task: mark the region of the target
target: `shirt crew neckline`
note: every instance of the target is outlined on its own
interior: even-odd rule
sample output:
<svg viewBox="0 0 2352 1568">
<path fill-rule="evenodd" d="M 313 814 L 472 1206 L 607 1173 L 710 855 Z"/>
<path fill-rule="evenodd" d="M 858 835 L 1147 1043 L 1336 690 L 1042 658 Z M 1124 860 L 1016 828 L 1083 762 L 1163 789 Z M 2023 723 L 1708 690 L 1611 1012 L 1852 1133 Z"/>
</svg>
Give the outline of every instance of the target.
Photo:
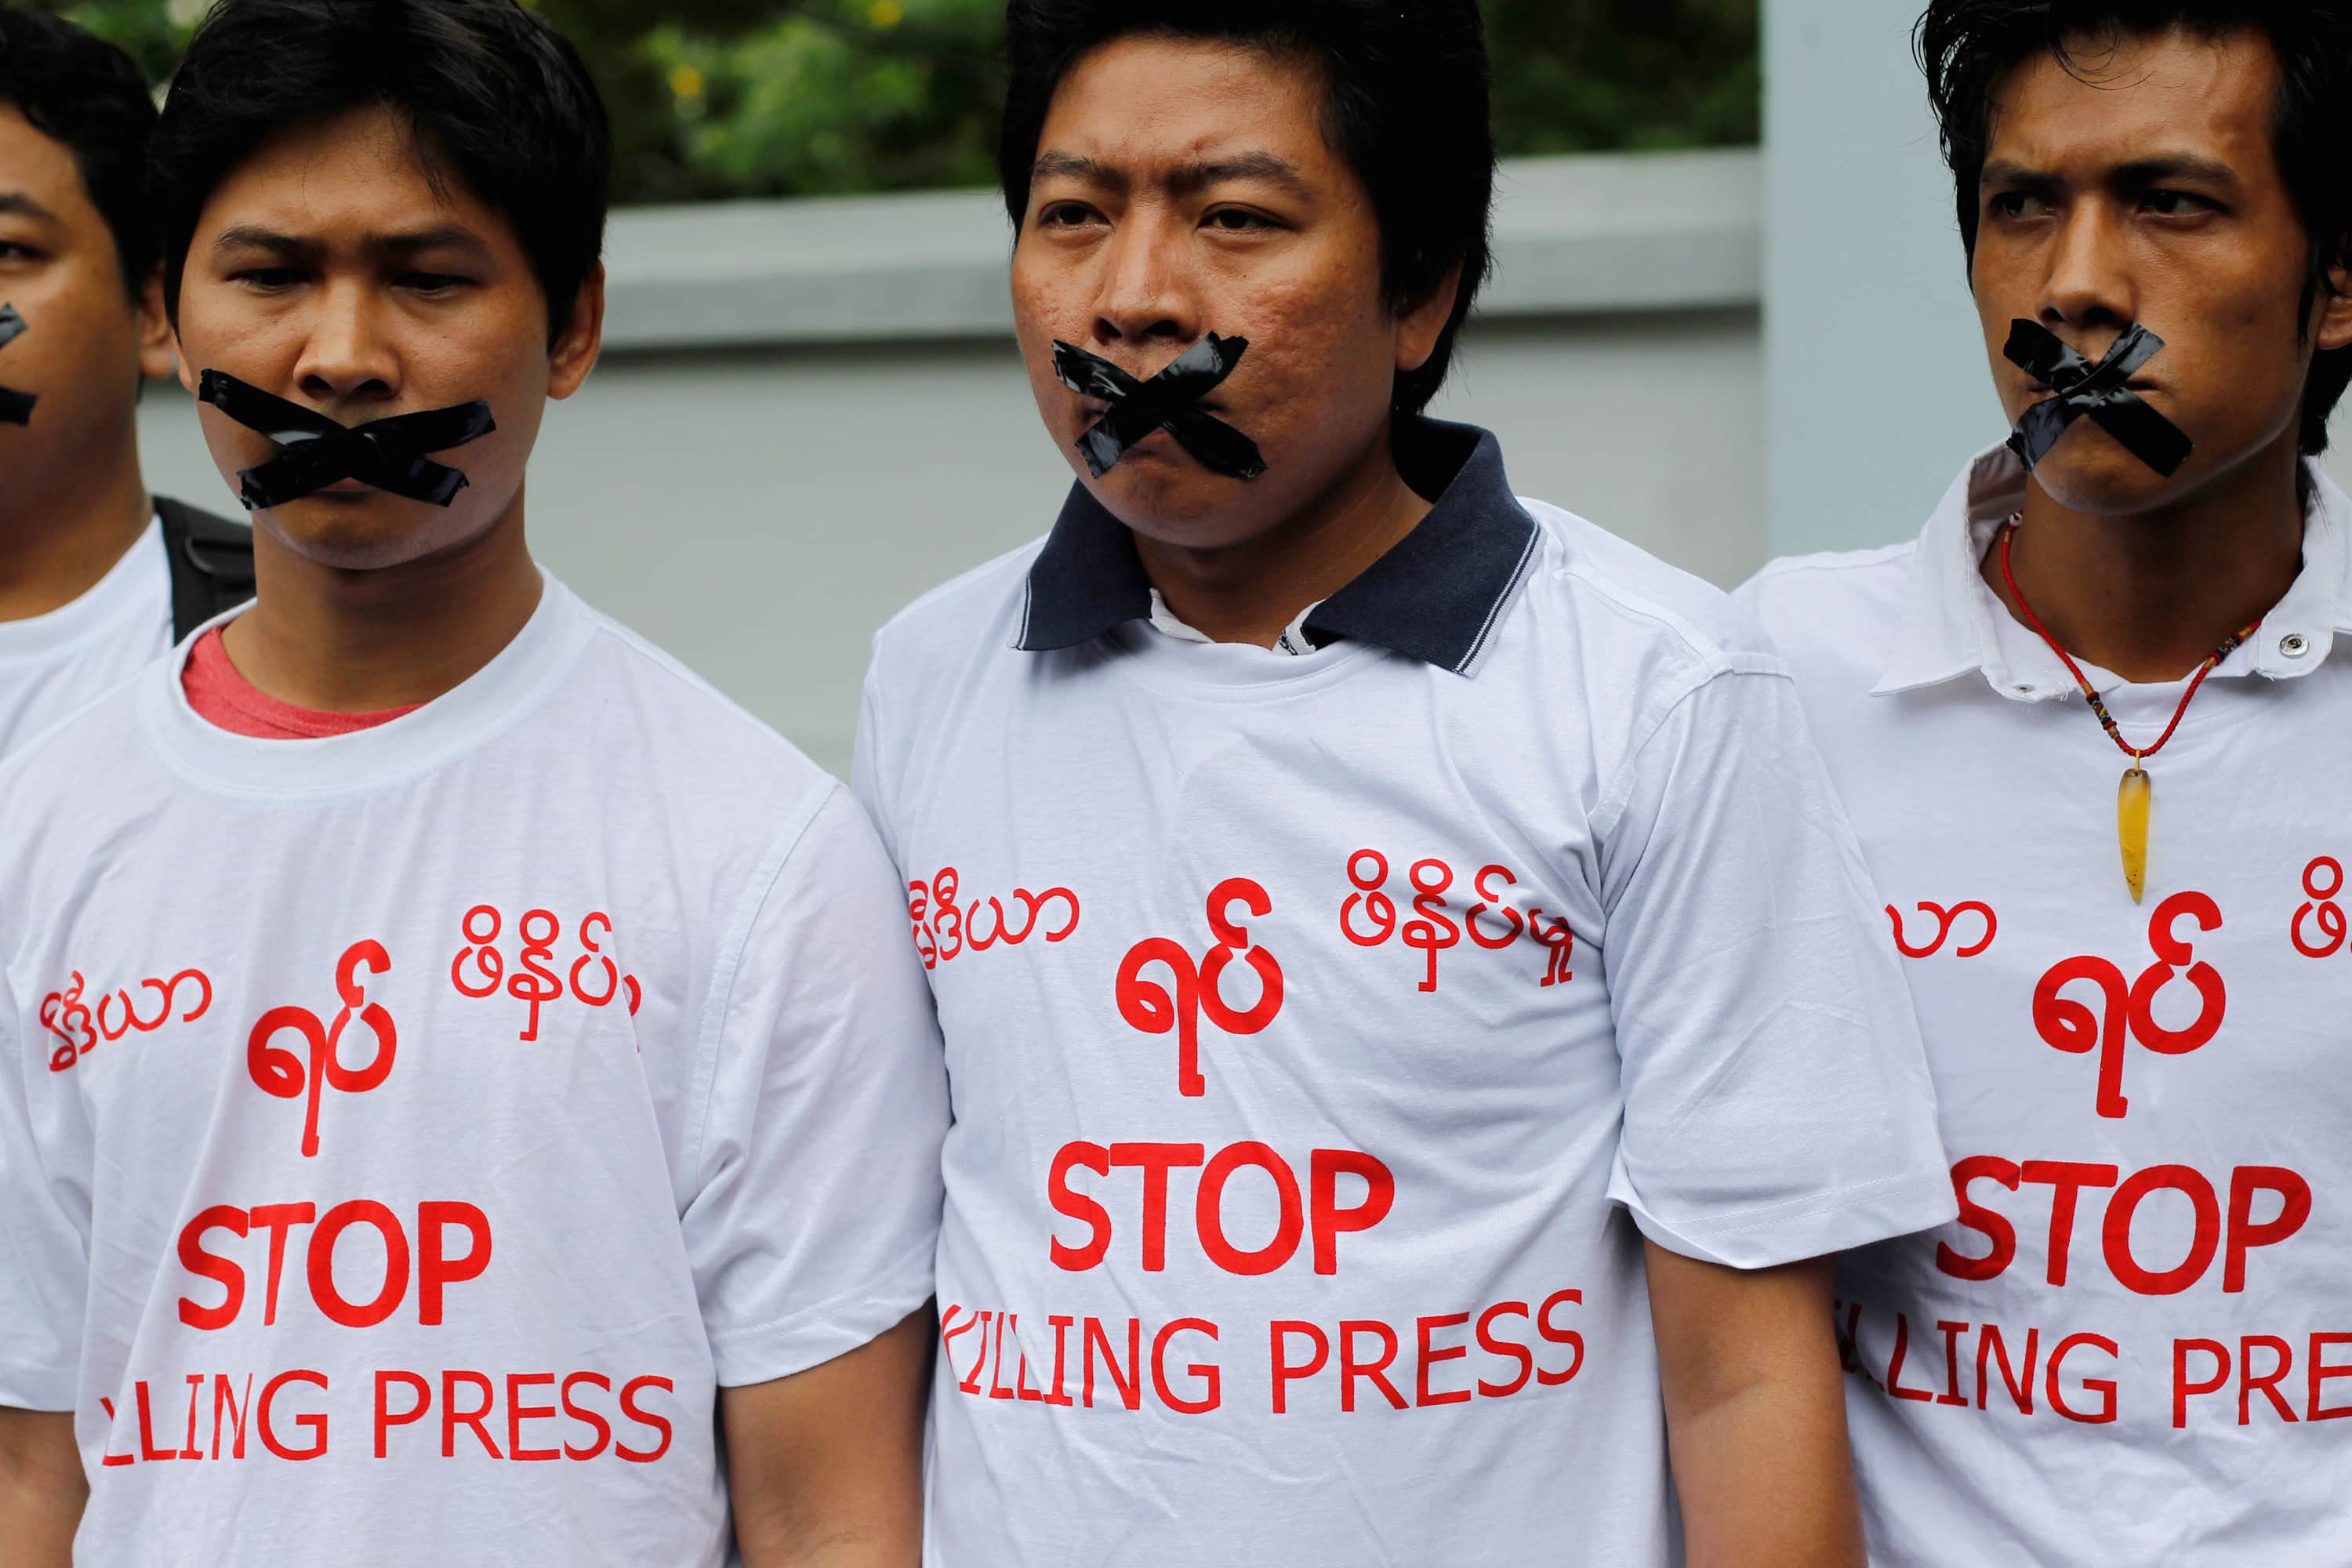
<svg viewBox="0 0 2352 1568">
<path fill-rule="evenodd" d="M 96 584 L 74 599 L 46 614 L 14 621 L 0 621 L 0 663 L 24 658 L 49 657 L 85 639 L 112 630 L 118 620 L 152 608 L 148 591 L 160 584 L 168 587 L 169 571 L 164 556 L 160 517 L 152 516 L 145 529 Z"/>
<path fill-rule="evenodd" d="M 257 738 L 224 731 L 195 712 L 184 691 L 184 668 L 197 639 L 242 611 L 231 609 L 198 628 L 142 679 L 139 698 L 139 721 L 168 765 L 193 784 L 223 794 L 282 799 L 365 790 L 420 774 L 486 742 L 518 719 L 585 644 L 592 627 L 584 605 L 542 567 L 541 600 L 522 629 L 488 663 L 453 689 L 398 718 L 370 729 L 317 739 Z"/>
<path fill-rule="evenodd" d="M 1169 695 L 1213 701 L 1252 703 L 1296 700 L 1318 695 L 1381 661 L 1418 662 L 1370 643 L 1340 639 L 1298 654 L 1281 655 L 1253 643 L 1193 642 L 1166 635 L 1145 622 L 1133 622 L 1101 634 L 1097 657 L 1119 678 Z"/>
<path fill-rule="evenodd" d="M 305 739 L 343 734 L 379 726 L 415 710 L 420 704 L 406 704 L 383 710 L 352 712 L 308 709 L 277 699 L 255 686 L 236 667 L 226 652 L 220 627 L 213 627 L 195 639 L 183 670 L 183 685 L 191 704 L 210 724 L 237 733 L 269 739 Z"/>
<path fill-rule="evenodd" d="M 1175 616 L 1159 587 L 1150 588 L 1149 625 L 1158 633 L 1187 643 L 1202 644 L 1217 641 Z M 1287 658 L 1316 650 L 1318 644 L 1307 632 L 1306 624 L 1323 602 L 1318 600 L 1293 618 L 1274 645 L 1264 649 L 1269 656 Z"/>
</svg>

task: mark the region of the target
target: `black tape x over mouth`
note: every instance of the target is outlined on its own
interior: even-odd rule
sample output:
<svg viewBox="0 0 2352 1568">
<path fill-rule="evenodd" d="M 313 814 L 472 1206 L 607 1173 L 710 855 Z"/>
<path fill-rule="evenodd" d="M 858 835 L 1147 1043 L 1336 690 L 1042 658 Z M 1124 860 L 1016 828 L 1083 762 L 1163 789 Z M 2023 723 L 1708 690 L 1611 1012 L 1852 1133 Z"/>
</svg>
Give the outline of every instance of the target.
<svg viewBox="0 0 2352 1568">
<path fill-rule="evenodd" d="M 431 460 L 426 454 L 459 447 L 496 429 L 489 405 L 481 400 L 445 408 L 396 416 L 349 426 L 213 369 L 204 371 L 198 395 L 237 423 L 263 434 L 283 449 L 275 460 L 239 473 L 242 503 L 249 510 L 273 509 L 347 479 L 354 479 L 385 492 L 447 508 L 468 481 L 462 470 Z"/>
<path fill-rule="evenodd" d="M 2038 465 L 2075 421 L 2088 416 L 2148 468 L 2168 478 L 2177 472 L 2193 450 L 2191 438 L 2126 385 L 2129 378 L 2165 347 L 2163 339 L 2136 322 L 2118 338 L 2105 358 L 2094 364 L 2034 321 L 2016 319 L 2004 351 L 2006 357 L 2055 394 L 2025 411 L 2009 442 L 2030 470 Z"/>
<path fill-rule="evenodd" d="M 0 423 L 26 426 L 37 399 L 37 395 L 0 386 Z M 27 331 L 26 322 L 12 304 L 0 303 L 0 347 L 4 347 Z"/>
<path fill-rule="evenodd" d="M 1249 437 L 1195 405 L 1232 374 L 1249 346 L 1246 339 L 1209 333 L 1150 380 L 1142 382 L 1111 363 L 1061 341 L 1054 343 L 1055 374 L 1071 390 L 1108 404 L 1108 412 L 1076 443 L 1095 477 L 1100 478 L 1125 457 L 1133 447 L 1163 428 L 1202 464 L 1214 472 L 1245 480 L 1254 479 L 1267 470 L 1260 450 Z"/>
</svg>

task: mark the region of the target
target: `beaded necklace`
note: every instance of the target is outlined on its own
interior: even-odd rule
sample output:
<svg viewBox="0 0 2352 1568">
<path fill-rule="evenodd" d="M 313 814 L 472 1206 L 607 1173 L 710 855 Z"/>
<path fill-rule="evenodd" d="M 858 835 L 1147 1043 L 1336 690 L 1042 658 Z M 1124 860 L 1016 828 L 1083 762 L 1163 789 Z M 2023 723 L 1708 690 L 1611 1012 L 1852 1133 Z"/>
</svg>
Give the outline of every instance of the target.
<svg viewBox="0 0 2352 1568">
<path fill-rule="evenodd" d="M 2013 515 L 2003 528 L 2000 542 L 2000 566 L 2009 592 L 2031 626 L 2064 664 L 2108 736 L 2134 762 L 2122 776 L 2118 800 L 2118 829 L 2125 877 L 2135 903 L 2141 901 L 2145 887 L 2147 842 L 2153 788 L 2144 763 L 2166 745 L 2177 731 L 2191 700 L 2212 670 L 2260 630 L 2260 619 L 2223 640 L 2194 675 L 2164 733 L 2150 746 L 2137 749 L 2126 742 L 2104 701 L 2075 662 L 2050 633 L 2018 586 L 2011 566 L 2011 548 L 2022 514 Z"/>
</svg>

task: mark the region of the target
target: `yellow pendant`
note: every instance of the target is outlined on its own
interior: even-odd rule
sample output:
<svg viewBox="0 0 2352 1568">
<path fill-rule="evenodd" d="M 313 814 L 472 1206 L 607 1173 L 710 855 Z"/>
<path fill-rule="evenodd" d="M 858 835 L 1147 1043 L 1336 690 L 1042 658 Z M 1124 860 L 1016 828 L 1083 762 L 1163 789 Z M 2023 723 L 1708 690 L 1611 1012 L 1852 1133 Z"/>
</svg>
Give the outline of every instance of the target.
<svg viewBox="0 0 2352 1568">
<path fill-rule="evenodd" d="M 2145 889 L 2148 832 L 2152 795 L 2150 776 L 2137 763 L 2121 776 L 2118 804 L 2118 826 L 2124 873 L 2135 903 L 2142 902 Z"/>
</svg>

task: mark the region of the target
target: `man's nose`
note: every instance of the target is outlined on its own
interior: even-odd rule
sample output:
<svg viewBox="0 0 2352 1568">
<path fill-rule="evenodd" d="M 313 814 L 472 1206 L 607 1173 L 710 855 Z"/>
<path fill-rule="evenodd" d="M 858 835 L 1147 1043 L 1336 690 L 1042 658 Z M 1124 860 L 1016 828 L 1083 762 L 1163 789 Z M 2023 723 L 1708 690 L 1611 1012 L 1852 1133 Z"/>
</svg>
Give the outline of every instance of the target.
<svg viewBox="0 0 2352 1568">
<path fill-rule="evenodd" d="M 308 398 L 331 406 L 350 402 L 387 401 L 397 395 L 401 379 L 399 359 L 383 321 L 383 307 L 372 287 L 331 283 L 321 289 L 309 316 L 305 342 L 295 369 L 296 383 Z"/>
<path fill-rule="evenodd" d="M 2100 203 L 2082 201 L 2068 213 L 2053 241 L 2047 276 L 2038 316 L 2042 324 L 2055 331 L 2071 328 L 2070 340 L 2079 352 L 2095 356 L 2105 352 L 2113 337 L 2099 341 L 2101 332 L 2116 333 L 2137 319 L 2137 295 L 2128 252 L 2128 238 L 2116 215 Z"/>
<path fill-rule="evenodd" d="M 1183 226 L 1151 215 L 1132 215 L 1108 239 L 1095 306 L 1094 334 L 1099 344 L 1165 342 L 1189 345 L 1206 331 L 1196 290 L 1191 286 L 1189 254 Z"/>
</svg>

